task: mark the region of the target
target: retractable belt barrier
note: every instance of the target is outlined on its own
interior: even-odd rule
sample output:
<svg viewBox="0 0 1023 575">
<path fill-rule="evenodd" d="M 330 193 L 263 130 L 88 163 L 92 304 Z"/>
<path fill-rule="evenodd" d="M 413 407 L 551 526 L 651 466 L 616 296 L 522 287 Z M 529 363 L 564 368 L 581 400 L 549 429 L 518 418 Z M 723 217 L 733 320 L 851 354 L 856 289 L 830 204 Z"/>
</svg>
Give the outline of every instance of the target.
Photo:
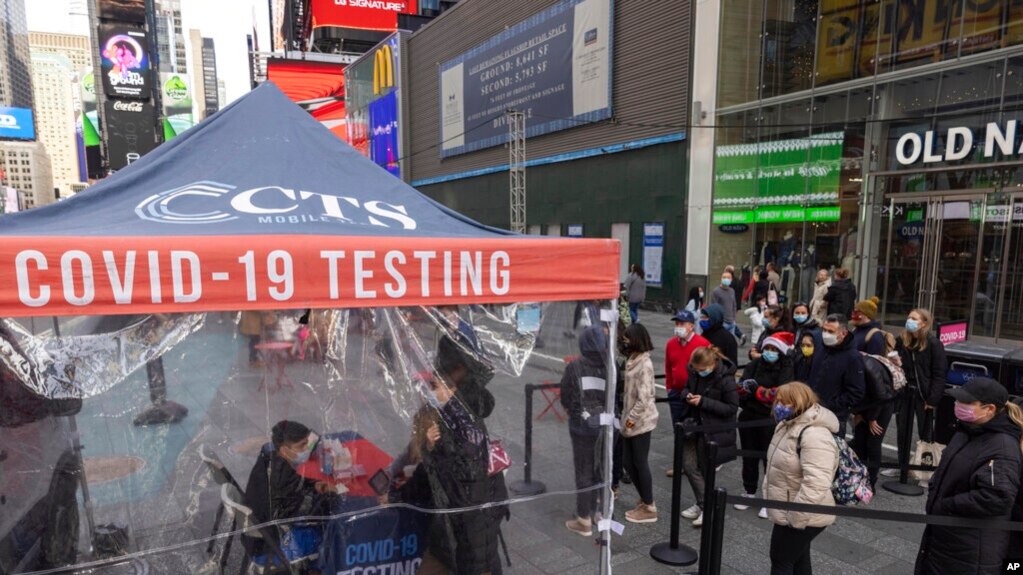
<svg viewBox="0 0 1023 575">
<path fill-rule="evenodd" d="M 525 415 L 523 480 L 511 482 L 507 488 L 514 494 L 520 496 L 534 496 L 546 492 L 546 485 L 539 481 L 534 481 L 532 477 L 533 393 L 538 390 L 555 389 L 560 389 L 560 384 L 549 383 L 541 384 L 528 383 L 524 386 L 525 398 Z"/>
</svg>

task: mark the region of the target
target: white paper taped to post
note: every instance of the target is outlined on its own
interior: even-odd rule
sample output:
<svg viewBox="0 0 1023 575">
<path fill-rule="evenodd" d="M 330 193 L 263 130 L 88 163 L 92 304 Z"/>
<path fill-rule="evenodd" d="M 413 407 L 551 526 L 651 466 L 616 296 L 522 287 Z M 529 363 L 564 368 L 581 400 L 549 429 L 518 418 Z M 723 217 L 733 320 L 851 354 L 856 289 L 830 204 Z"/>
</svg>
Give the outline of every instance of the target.
<svg viewBox="0 0 1023 575">
<path fill-rule="evenodd" d="M 606 387 L 606 380 L 602 378 L 588 376 L 581 377 L 581 382 L 583 391 L 605 391 Z"/>
<path fill-rule="evenodd" d="M 601 321 L 607 323 L 616 323 L 619 317 L 619 313 L 617 309 L 601 309 L 600 313 L 601 317 Z"/>
</svg>

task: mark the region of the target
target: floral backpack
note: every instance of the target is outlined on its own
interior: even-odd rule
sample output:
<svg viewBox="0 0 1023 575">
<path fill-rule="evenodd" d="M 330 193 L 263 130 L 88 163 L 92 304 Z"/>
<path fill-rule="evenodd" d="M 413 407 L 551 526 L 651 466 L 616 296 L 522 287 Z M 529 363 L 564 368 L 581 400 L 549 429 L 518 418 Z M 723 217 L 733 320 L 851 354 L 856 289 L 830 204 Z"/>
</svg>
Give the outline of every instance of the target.
<svg viewBox="0 0 1023 575">
<path fill-rule="evenodd" d="M 859 459 L 855 452 L 850 448 L 844 438 L 836 434 L 832 434 L 838 449 L 839 457 L 839 464 L 832 485 L 832 493 L 837 505 L 844 505 L 869 504 L 874 494 L 873 490 L 870 485 L 870 478 L 868 469 Z M 801 457 L 801 437 L 808 427 L 804 427 L 800 432 L 797 441 L 796 455 Z"/>
</svg>

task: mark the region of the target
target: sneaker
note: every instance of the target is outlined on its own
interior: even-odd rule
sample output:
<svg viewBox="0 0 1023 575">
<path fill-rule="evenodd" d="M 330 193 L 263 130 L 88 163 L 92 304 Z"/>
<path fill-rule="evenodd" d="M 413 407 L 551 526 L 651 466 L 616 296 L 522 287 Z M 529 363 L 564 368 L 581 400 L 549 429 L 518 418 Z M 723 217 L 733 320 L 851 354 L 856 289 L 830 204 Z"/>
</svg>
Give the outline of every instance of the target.
<svg viewBox="0 0 1023 575">
<path fill-rule="evenodd" d="M 734 510 L 744 511 L 750 508 L 748 505 L 738 504 L 734 504 Z M 755 494 L 746 493 L 741 496 L 747 498 L 751 498 L 755 497 Z"/>
<path fill-rule="evenodd" d="M 887 477 L 898 477 L 900 469 L 896 468 L 887 468 L 889 469 L 884 469 L 880 471 L 880 475 Z"/>
<path fill-rule="evenodd" d="M 673 469 L 669 468 L 668 470 L 667 468 L 665 475 L 670 478 L 675 476 L 674 475 Z M 685 470 L 683 469 L 684 470 L 680 470 L 680 474 L 684 476 L 685 474 Z"/>
<path fill-rule="evenodd" d="M 768 514 L 767 509 L 766 507 L 762 507 L 758 513 L 758 517 L 762 519 L 766 519 L 768 518 Z"/>
<path fill-rule="evenodd" d="M 703 523 L 703 515 L 702 510 L 698 517 L 694 520 L 693 519 L 692 525 L 695 527 L 702 527 Z"/>
<path fill-rule="evenodd" d="M 702 517 L 702 510 L 700 506 L 694 504 L 694 505 L 681 512 L 683 518 L 692 520 L 698 517 Z"/>
<path fill-rule="evenodd" d="M 577 517 L 565 523 L 566 528 L 573 532 L 586 537 L 592 536 L 592 523 L 590 520 Z"/>
<path fill-rule="evenodd" d="M 747 345 L 749 342 L 748 336 L 745 334 L 743 334 L 740 339 L 740 347 Z"/>
<path fill-rule="evenodd" d="M 637 506 L 635 509 L 626 512 L 625 515 L 627 521 L 634 523 L 653 523 L 657 521 L 657 512 L 656 505 L 647 505 L 641 502 Z"/>
<path fill-rule="evenodd" d="M 612 490 L 613 499 L 616 500 L 619 498 L 620 494 L 620 489 L 617 487 L 613 487 Z"/>
</svg>

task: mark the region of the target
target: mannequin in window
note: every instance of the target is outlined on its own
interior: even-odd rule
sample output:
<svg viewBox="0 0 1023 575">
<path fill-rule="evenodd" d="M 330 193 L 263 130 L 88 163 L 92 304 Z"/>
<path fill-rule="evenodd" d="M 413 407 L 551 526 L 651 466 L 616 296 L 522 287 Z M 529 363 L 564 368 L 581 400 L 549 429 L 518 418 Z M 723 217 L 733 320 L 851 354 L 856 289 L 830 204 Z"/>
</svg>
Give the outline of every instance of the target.
<svg viewBox="0 0 1023 575">
<path fill-rule="evenodd" d="M 777 262 L 780 267 L 783 267 L 789 264 L 791 259 L 796 251 L 797 242 L 793 231 L 789 230 L 785 234 L 778 247 L 778 257 Z"/>
<path fill-rule="evenodd" d="M 806 247 L 801 258 L 800 265 L 800 289 L 799 298 L 805 301 L 811 297 L 814 291 L 816 270 L 817 257 L 815 245 L 811 244 Z"/>
</svg>

